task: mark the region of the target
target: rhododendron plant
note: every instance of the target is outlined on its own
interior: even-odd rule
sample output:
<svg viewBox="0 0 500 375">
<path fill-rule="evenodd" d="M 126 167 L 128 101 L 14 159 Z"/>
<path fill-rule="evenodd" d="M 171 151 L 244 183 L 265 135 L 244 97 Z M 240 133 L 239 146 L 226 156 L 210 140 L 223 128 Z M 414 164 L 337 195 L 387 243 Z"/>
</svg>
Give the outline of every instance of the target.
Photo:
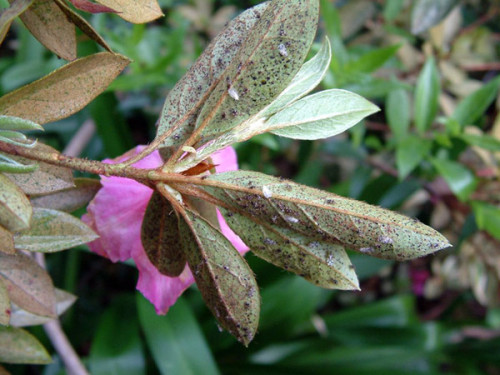
<svg viewBox="0 0 500 375">
<path fill-rule="evenodd" d="M 139 271 L 139 276 L 137 287 L 155 306 L 157 313 L 164 314 L 177 299 L 194 281 L 192 274 L 187 266 L 178 277 L 170 277 L 161 274 L 148 258 L 141 242 L 141 227 L 147 205 L 153 193 L 152 189 L 132 179 L 116 177 L 108 177 L 102 176 L 101 181 L 102 187 L 87 208 L 88 213 L 81 218 L 86 223 L 98 234 L 99 238 L 88 244 L 91 250 L 115 262 L 133 259 Z M 231 146 L 212 154 L 212 161 L 215 165 L 215 172 L 221 172 L 230 171 L 238 169 L 236 153 Z M 231 242 L 240 253 L 244 253 L 249 249 L 241 240 L 227 225 L 221 214 L 217 210 L 217 215 L 221 231 Z M 157 151 L 134 164 L 135 168 L 156 168 L 161 166 L 163 162 Z M 110 164 L 122 162 L 142 151 L 145 146 L 139 146 L 126 154 L 113 160 L 102 161 Z"/>
</svg>

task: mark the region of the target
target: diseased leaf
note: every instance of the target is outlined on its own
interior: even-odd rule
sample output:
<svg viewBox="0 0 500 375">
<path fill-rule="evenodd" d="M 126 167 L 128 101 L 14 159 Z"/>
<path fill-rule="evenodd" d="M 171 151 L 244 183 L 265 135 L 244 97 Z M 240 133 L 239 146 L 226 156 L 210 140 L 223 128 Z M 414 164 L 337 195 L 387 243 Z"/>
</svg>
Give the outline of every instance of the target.
<svg viewBox="0 0 500 375">
<path fill-rule="evenodd" d="M 414 3 L 411 16 L 411 30 L 413 34 L 419 34 L 425 31 L 431 27 L 437 24 L 446 17 L 456 4 L 458 4 L 458 0 L 441 0 L 437 1 L 433 0 L 416 0 Z"/>
<path fill-rule="evenodd" d="M 428 58 L 419 76 L 415 92 L 415 124 L 420 133 L 425 132 L 433 122 L 438 109 L 438 98 L 440 90 L 439 74 L 434 59 L 432 58 Z"/>
<path fill-rule="evenodd" d="M 171 277 L 175 277 L 181 274 L 185 267 L 186 263 L 186 257 L 182 248 L 178 225 L 179 219 L 171 204 L 159 193 L 155 191 L 152 196 L 148 204 L 142 225 L 141 234 L 141 238 L 142 244 L 150 261 L 158 270 L 161 273 Z"/>
<path fill-rule="evenodd" d="M 157 0 L 136 0 L 132 1 L 128 0 L 96 0 L 97 2 L 115 10 L 120 17 L 132 23 L 144 23 L 152 21 L 164 15 L 163 14 Z"/>
<path fill-rule="evenodd" d="M 11 301 L 20 307 L 32 313 L 43 316 L 54 318 L 56 315 L 55 305 L 56 301 L 54 289 L 51 278 L 46 271 L 35 262 L 32 258 L 21 253 L 10 255 L 0 253 L 0 276 L 7 288 Z"/>
<path fill-rule="evenodd" d="M 241 342 L 246 346 L 251 342 L 257 329 L 260 307 L 260 299 L 257 285 L 252 272 L 247 263 L 224 235 L 209 224 L 206 220 L 190 211 L 185 211 L 179 226 L 179 230 L 187 260 L 203 299 L 214 315 L 221 326 L 226 329 Z"/>
<path fill-rule="evenodd" d="M 88 22 L 71 8 L 67 6 L 64 0 L 55 0 L 55 2 L 72 23 L 76 25 L 83 33 L 96 42 L 109 52 L 113 52 L 106 42 Z"/>
<path fill-rule="evenodd" d="M 12 308 L 12 312 L 10 321 L 10 325 L 16 327 L 25 327 L 27 326 L 42 325 L 54 319 L 52 318 L 36 315 L 24 310 L 13 304 Z M 59 289 L 55 289 L 56 303 L 56 312 L 57 316 L 60 316 L 73 305 L 77 298 L 77 297 L 72 294 L 65 291 Z"/>
<path fill-rule="evenodd" d="M 109 84 L 128 64 L 130 60 L 123 56 L 107 52 L 103 52 L 79 59 L 64 66 L 41 79 L 12 92 L 0 98 L 0 113 L 4 115 L 15 116 L 27 119 L 40 124 L 62 119 L 80 110 L 105 89 Z"/>
<path fill-rule="evenodd" d="M 272 133 L 281 136 L 296 139 L 304 139 L 311 140 L 327 138 L 341 133 L 360 122 L 365 117 L 378 111 L 379 108 L 362 97 L 354 93 L 348 91 L 336 89 L 322 91 L 306 97 L 288 106 L 271 117 L 266 123 Z"/>
<path fill-rule="evenodd" d="M 277 0 L 270 3 L 240 48 L 218 83 L 205 103 L 197 119 L 196 128 L 189 145 L 205 143 L 230 130 L 258 112 L 273 101 L 289 84 L 302 65 L 315 35 L 318 20 L 319 2 L 314 0 L 281 1 Z"/>
<path fill-rule="evenodd" d="M 431 159 L 432 163 L 438 172 L 439 175 L 443 177 L 448 184 L 452 192 L 456 194 L 459 199 L 463 201 L 467 199 L 472 192 L 474 191 L 478 181 L 470 170 L 457 162 L 445 159 Z"/>
<path fill-rule="evenodd" d="M 14 19 L 20 15 L 30 7 L 35 0 L 15 0 L 8 9 L 3 10 L 0 14 L 0 44 L 2 43 Z"/>
<path fill-rule="evenodd" d="M 32 173 L 14 174 L 6 174 L 13 182 L 22 189 L 25 194 L 35 195 L 40 194 L 45 194 L 60 190 L 66 189 L 74 187 L 73 176 L 71 169 L 52 165 L 42 162 L 38 162 L 38 166 Z M 41 152 L 59 154 L 59 152 L 51 147 L 41 143 L 37 143 L 34 147 L 34 149 Z M 12 156 L 10 157 L 22 164 L 31 166 L 32 160 L 18 156 Z"/>
<path fill-rule="evenodd" d="M 69 0 L 77 9 L 91 13 L 100 13 L 104 12 L 109 13 L 116 13 L 117 11 L 113 9 L 106 6 L 100 5 L 87 0 Z"/>
<path fill-rule="evenodd" d="M 22 14 L 20 18 L 31 33 L 47 48 L 63 59 L 71 61 L 77 59 L 77 49 L 75 27 L 58 7 L 53 0 L 36 0 L 33 4 L 27 11 Z"/>
<path fill-rule="evenodd" d="M 5 285 L 3 281 L 0 277 L 0 325 L 5 325 L 3 326 L 9 325 L 9 323 L 11 315 L 11 305 L 9 296 Z"/>
<path fill-rule="evenodd" d="M 338 245 L 321 241 L 314 241 L 290 230 L 267 223 L 258 224 L 244 216 L 224 210 L 224 214 L 226 221 L 233 231 L 237 233 L 254 254 L 271 263 L 288 271 L 295 273 L 316 285 L 324 288 L 350 290 L 359 290 L 359 284 L 353 267 L 343 247 Z"/>
<path fill-rule="evenodd" d="M 29 201 L 22 191 L 8 178 L 4 175 L 0 173 L 0 225 L 11 231 L 17 231 L 25 229 L 29 227 L 32 215 L 32 207 Z"/>
<path fill-rule="evenodd" d="M 468 96 L 459 103 L 455 109 L 451 117 L 457 121 L 461 126 L 472 124 L 482 115 L 495 99 L 497 97 L 497 93 L 500 86 L 500 77 L 497 77 Z"/>
<path fill-rule="evenodd" d="M 0 130 L 11 130 L 15 131 L 30 130 L 43 130 L 43 127 L 40 125 L 31 121 L 27 120 L 17 117 L 0 115 Z"/>
<path fill-rule="evenodd" d="M 26 251 L 47 252 L 54 252 L 67 249 L 76 246 L 95 240 L 98 236 L 85 224 L 80 220 L 69 214 L 59 211 L 41 208 L 34 208 L 32 222 L 29 229 L 18 233 L 14 236 L 15 247 Z"/>
<path fill-rule="evenodd" d="M 14 245 L 14 241 L 12 232 L 11 232 L 0 225 L 0 252 L 2 252 L 8 254 L 14 254 L 15 252 Z"/>
<path fill-rule="evenodd" d="M 33 207 L 47 208 L 67 212 L 72 212 L 84 206 L 89 202 L 90 202 L 101 187 L 99 180 L 87 178 L 76 178 L 74 181 L 74 187 L 72 187 L 43 195 L 31 197 L 31 203 Z"/>
<path fill-rule="evenodd" d="M 168 135 L 163 141 L 162 146 L 180 146 L 194 130 L 197 116 L 205 100 L 219 81 L 221 76 L 233 59 L 245 39 L 267 7 L 269 3 L 262 3 L 244 12 L 232 21 L 228 25 L 221 33 L 217 35 L 190 69 L 172 89 L 166 99 L 159 122 L 156 138 L 158 139 Z"/>
<path fill-rule="evenodd" d="M 8 327 L 4 327 L 0 326 L 0 362 L 5 363 L 32 364 L 47 364 L 53 361 L 46 350 L 36 338 L 28 332 L 20 328 Z"/>
<path fill-rule="evenodd" d="M 267 223 L 296 232 L 312 240 L 334 243 L 373 256 L 387 259 L 404 260 L 423 256 L 449 246 L 448 241 L 437 231 L 411 218 L 368 204 L 256 172 L 244 171 L 233 171 L 214 175 L 191 182 L 201 187 L 216 199 L 216 203 L 228 209 L 245 215 L 257 223 Z"/>
</svg>

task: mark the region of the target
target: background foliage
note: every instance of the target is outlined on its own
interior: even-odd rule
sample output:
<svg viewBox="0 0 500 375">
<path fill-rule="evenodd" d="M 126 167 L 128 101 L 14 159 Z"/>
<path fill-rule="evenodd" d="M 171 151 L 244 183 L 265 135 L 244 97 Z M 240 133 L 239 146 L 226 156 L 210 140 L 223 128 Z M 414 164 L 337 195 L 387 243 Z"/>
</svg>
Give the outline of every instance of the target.
<svg viewBox="0 0 500 375">
<path fill-rule="evenodd" d="M 498 162 L 500 147 L 499 4 L 486 1 L 444 1 L 448 6 L 430 14 L 433 1 L 321 1 L 322 22 L 319 33 L 332 40 L 333 59 L 322 88 L 344 88 L 361 94 L 379 105 L 383 111 L 343 135 L 321 141 L 294 141 L 266 133 L 236 147 L 241 168 L 283 176 L 298 182 L 401 211 L 437 228 L 451 240 L 455 247 L 433 256 L 401 264 L 350 254 L 361 281 L 361 293 L 325 291 L 247 254 L 262 291 L 260 332 L 247 350 L 225 333 L 220 333 L 198 293 L 189 290 L 165 316 L 155 316 L 153 306 L 133 292 L 137 273 L 129 265 L 113 264 L 88 252 L 84 247 L 46 257 L 56 286 L 80 296 L 78 301 L 62 318 L 62 325 L 92 374 L 198 374 L 332 374 L 500 373 L 499 245 L 500 225 Z M 155 134 L 155 123 L 166 95 L 211 39 L 235 13 L 259 1 L 164 1 L 159 2 L 166 16 L 150 24 L 132 25 L 111 14 L 84 15 L 114 50 L 134 60 L 126 72 L 86 108 L 60 123 L 49 124 L 40 139 L 59 150 L 67 148 L 82 123 L 96 126 L 81 154 L 94 159 L 118 156 L 135 145 L 148 143 Z M 0 52 L 0 95 L 45 75 L 63 64 L 16 21 Z M 59 358 L 53 353 L 54 363 L 45 367 L 5 365 L 11 373 L 59 374 L 64 371 Z M 79 34 L 79 57 L 96 52 L 96 44 Z M 50 344 L 38 326 L 29 330 L 50 348 Z"/>
</svg>

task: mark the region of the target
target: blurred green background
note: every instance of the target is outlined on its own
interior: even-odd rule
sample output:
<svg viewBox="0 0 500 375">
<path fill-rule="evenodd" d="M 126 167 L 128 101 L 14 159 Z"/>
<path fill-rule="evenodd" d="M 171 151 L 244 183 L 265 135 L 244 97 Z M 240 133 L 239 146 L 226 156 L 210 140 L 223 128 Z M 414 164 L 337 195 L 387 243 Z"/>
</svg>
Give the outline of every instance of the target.
<svg viewBox="0 0 500 375">
<path fill-rule="evenodd" d="M 500 311 L 498 307 L 500 267 L 500 188 L 498 179 L 500 144 L 500 101 L 498 97 L 500 62 L 500 3 L 493 1 L 322 0 L 318 41 L 326 34 L 333 44 L 333 59 L 322 88 L 342 88 L 357 92 L 379 105 L 382 111 L 342 135 L 321 141 L 296 141 L 265 134 L 236 146 L 240 168 L 268 173 L 403 212 L 433 226 L 447 236 L 455 247 L 432 256 L 400 264 L 350 253 L 361 282 L 361 293 L 322 290 L 249 254 L 247 258 L 261 287 L 262 309 L 258 334 L 247 350 L 226 332 L 221 333 L 194 286 L 186 292 L 166 316 L 156 316 L 153 306 L 134 290 L 138 272 L 130 265 L 112 263 L 81 248 L 47 256 L 48 267 L 56 286 L 79 296 L 77 303 L 62 317 L 63 327 L 92 374 L 275 374 L 500 374 Z M 133 60 L 127 71 L 87 108 L 65 120 L 47 125 L 42 141 L 62 151 L 83 124 L 95 124 L 95 132 L 81 151 L 83 157 L 98 159 L 118 156 L 136 145 L 148 143 L 154 136 L 156 121 L 166 95 L 208 43 L 233 16 L 260 1 L 159 0 L 166 17 L 145 25 L 132 25 L 111 14 L 84 15 L 112 47 Z M 0 95 L 39 78 L 65 63 L 38 43 L 19 21 L 0 50 Z M 65 374 L 60 358 L 54 353 L 54 363 L 47 366 L 5 366 L 14 374 Z M 79 56 L 99 51 L 95 43 L 79 36 Z M 41 327 L 30 329 L 52 351 Z M 432 3 L 444 9 L 431 14 Z"/>
</svg>

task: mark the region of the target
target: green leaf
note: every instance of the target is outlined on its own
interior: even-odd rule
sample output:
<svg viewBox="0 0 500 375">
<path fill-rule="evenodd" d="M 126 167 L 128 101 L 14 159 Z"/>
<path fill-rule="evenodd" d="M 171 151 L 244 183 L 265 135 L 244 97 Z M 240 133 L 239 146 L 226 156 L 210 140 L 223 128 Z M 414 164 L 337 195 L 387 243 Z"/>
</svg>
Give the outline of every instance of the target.
<svg viewBox="0 0 500 375">
<path fill-rule="evenodd" d="M 424 133 L 430 126 L 433 122 L 438 109 L 438 98 L 440 90 L 439 74 L 433 57 L 427 58 L 427 60 L 418 78 L 418 79 L 415 91 L 415 123 L 416 127 L 420 133 Z"/>
<path fill-rule="evenodd" d="M 230 130 L 258 112 L 268 105 L 287 87 L 301 67 L 315 35 L 318 20 L 319 4 L 318 0 L 289 1 L 281 0 L 276 0 L 271 2 L 253 28 L 247 39 L 243 42 L 234 59 L 222 75 L 219 82 L 205 103 L 197 119 L 195 132 L 189 145 L 196 143 L 203 144 Z"/>
<path fill-rule="evenodd" d="M 385 3 L 383 12 L 384 18 L 387 21 L 393 21 L 400 13 L 402 9 L 404 4 L 404 0 L 387 0 Z"/>
<path fill-rule="evenodd" d="M 413 5 L 411 17 L 411 30 L 413 34 L 419 34 L 425 31 L 431 27 L 437 24 L 447 16 L 454 6 L 458 4 L 458 0 L 441 0 L 437 1 L 433 0 L 416 0 Z"/>
<path fill-rule="evenodd" d="M 97 375 L 122 374 L 125 375 L 140 375 L 145 374 L 145 360 L 140 338 L 138 321 L 136 317 L 135 301 L 132 295 L 126 295 L 114 299 L 110 307 L 106 309 L 104 313 L 100 319 L 96 334 L 92 342 L 89 359 L 89 366 L 92 374 Z"/>
<path fill-rule="evenodd" d="M 57 316 L 55 308 L 56 301 L 54 289 L 51 278 L 46 271 L 35 262 L 32 258 L 21 253 L 17 253 L 13 255 L 4 254 L 0 252 L 0 276 L 7 288 L 11 301 L 20 307 L 34 314 L 53 318 Z"/>
<path fill-rule="evenodd" d="M 71 215 L 60 211 L 42 208 L 34 208 L 32 223 L 29 229 L 16 234 L 14 238 L 16 248 L 28 251 L 45 252 L 54 252 L 67 249 L 76 246 L 95 240 L 98 236 L 85 224 L 82 221 Z"/>
<path fill-rule="evenodd" d="M 423 256 L 449 246 L 448 241 L 436 231 L 415 220 L 381 208 L 281 179 L 255 172 L 243 171 L 235 171 L 213 175 L 203 179 L 193 180 L 192 183 L 198 185 L 214 197 L 214 202 L 230 210 L 248 217 L 258 224 L 267 223 L 293 231 L 311 239 L 340 245 L 360 252 L 387 259 L 403 260 Z"/>
<path fill-rule="evenodd" d="M 2 252 L 8 254 L 14 254 L 15 252 L 14 245 L 14 241 L 12 232 L 11 232 L 0 225 L 0 252 Z"/>
<path fill-rule="evenodd" d="M 497 239 L 500 240 L 500 208 L 485 202 L 476 201 L 472 202 L 472 206 L 474 213 L 476 222 L 478 226 L 481 230 L 485 230 Z"/>
<path fill-rule="evenodd" d="M 223 73 L 228 67 L 240 48 L 242 40 L 245 40 L 257 21 L 261 18 L 269 3 L 262 3 L 246 11 L 229 23 L 223 31 L 219 33 L 185 75 L 172 89 L 166 99 L 159 121 L 159 125 L 157 130 L 156 139 L 164 138 L 161 146 L 180 146 L 194 130 L 196 119 L 203 104 L 220 80 Z M 169 135 L 166 139 L 164 135 Z"/>
<path fill-rule="evenodd" d="M 160 273 L 172 277 L 180 276 L 186 265 L 186 257 L 183 251 L 178 226 L 179 220 L 176 212 L 170 203 L 159 193 L 155 191 L 152 196 L 148 204 L 142 225 L 141 234 L 141 242 L 150 261 Z"/>
<path fill-rule="evenodd" d="M 487 135 L 483 134 L 479 135 L 473 134 L 460 134 L 460 138 L 470 145 L 475 146 L 482 148 L 486 150 L 493 151 L 495 152 L 500 151 L 500 140 L 494 137 Z"/>
<path fill-rule="evenodd" d="M 107 52 L 103 52 L 79 59 L 64 66 L 41 79 L 12 92 L 0 98 L 0 114 L 19 117 L 41 124 L 62 119 L 80 110 L 105 89 L 114 78 L 129 64 L 130 60 L 123 56 Z"/>
<path fill-rule="evenodd" d="M 273 264 L 288 271 L 293 272 L 318 286 L 331 289 L 359 290 L 359 284 L 353 267 L 343 247 L 338 245 L 321 241 L 312 241 L 306 237 L 283 228 L 265 223 L 260 225 L 244 216 L 223 210 L 226 221 L 232 230 L 239 235 L 245 244 L 250 247 L 252 253 Z"/>
<path fill-rule="evenodd" d="M 432 163 L 436 169 L 439 175 L 443 177 L 448 184 L 452 192 L 462 201 L 466 200 L 475 189 L 477 185 L 477 180 L 471 171 L 460 164 L 454 161 L 442 159 L 431 159 Z"/>
<path fill-rule="evenodd" d="M 401 44 L 397 44 L 388 47 L 380 48 L 374 50 L 366 53 L 345 67 L 344 74 L 349 74 L 362 72 L 363 73 L 371 73 L 373 72 L 385 64 L 389 59 L 393 57 L 401 46 Z"/>
<path fill-rule="evenodd" d="M 93 199 L 95 195 L 99 190 L 102 187 L 99 181 L 100 180 L 87 178 L 77 178 L 73 181 L 75 186 L 65 189 L 59 190 L 55 192 L 37 196 L 31 196 L 31 203 L 33 207 L 46 208 L 68 212 L 72 212 L 84 206 Z"/>
<path fill-rule="evenodd" d="M 212 226 L 203 218 L 189 211 L 184 211 L 183 218 L 180 222 L 179 229 L 183 246 L 189 266 L 204 300 L 222 327 L 226 329 L 241 342 L 246 346 L 251 342 L 257 329 L 260 307 L 260 299 L 257 285 L 252 272 L 247 263 L 224 235 Z"/>
<path fill-rule="evenodd" d="M 71 169 L 57 166 L 43 162 L 38 162 L 38 168 L 31 173 L 15 174 L 6 174 L 13 181 L 22 189 L 24 193 L 32 195 L 45 194 L 60 190 L 66 189 L 74 187 L 73 174 Z M 33 148 L 35 151 L 46 153 L 52 153 L 58 156 L 59 152 L 51 147 L 38 142 Z M 27 158 L 16 156 L 11 156 L 11 158 L 24 165 L 31 166 L 33 161 Z"/>
<path fill-rule="evenodd" d="M 218 375 L 219 371 L 202 331 L 190 307 L 181 296 L 171 308 L 166 316 L 158 316 L 151 304 L 138 294 L 137 300 L 140 323 L 144 331 L 146 341 L 161 375 L 180 374 L 191 374 Z"/>
<path fill-rule="evenodd" d="M 462 100 L 455 109 L 451 117 L 457 121 L 461 126 L 472 124 L 481 117 L 497 96 L 497 93 L 500 86 L 500 77 L 495 78 Z"/>
<path fill-rule="evenodd" d="M 0 153 L 0 172 L 11 173 L 29 173 L 34 171 L 38 168 L 38 164 L 32 164 L 28 165 L 22 164 L 4 154 Z"/>
<path fill-rule="evenodd" d="M 0 44 L 2 43 L 14 19 L 20 15 L 28 9 L 32 4 L 35 0 L 15 0 L 8 9 L 3 10 L 0 15 Z"/>
<path fill-rule="evenodd" d="M 21 190 L 8 178 L 4 175 L 0 173 L 0 225 L 11 231 L 17 231 L 25 229 L 29 227 L 32 215 L 32 208 L 30 202 Z"/>
<path fill-rule="evenodd" d="M 59 57 L 71 61 L 77 58 L 77 48 L 75 28 L 73 23 L 71 23 L 54 1 L 35 1 L 33 5 L 25 12 L 20 17 L 23 22 L 32 35 L 40 41 L 45 47 L 53 52 Z"/>
<path fill-rule="evenodd" d="M 407 91 L 401 88 L 390 91 L 386 99 L 386 118 L 390 128 L 396 140 L 400 140 L 406 137 L 410 123 L 410 102 Z"/>
<path fill-rule="evenodd" d="M 261 111 L 257 116 L 268 117 L 304 96 L 315 88 L 322 80 L 330 64 L 331 58 L 331 46 L 328 38 L 325 37 L 321 47 L 315 56 L 302 65 L 302 66 L 288 86 L 283 90 L 275 100 Z"/>
<path fill-rule="evenodd" d="M 28 364 L 47 364 L 53 361 L 46 350 L 36 338 L 26 331 L 22 329 L 11 327 L 0 327 L 0 362 L 5 363 Z"/>
<path fill-rule="evenodd" d="M 42 316 L 31 313 L 19 307 L 12 303 L 12 310 L 10 322 L 10 325 L 16 327 L 24 327 L 28 326 L 41 325 L 53 320 L 53 318 L 49 317 Z M 61 316 L 76 301 L 77 297 L 69 293 L 59 289 L 55 289 L 56 305 L 56 315 Z"/>
<path fill-rule="evenodd" d="M 421 162 L 431 151 L 431 142 L 425 139 L 415 135 L 410 135 L 396 143 L 396 162 L 400 180 L 405 179 Z"/>
<path fill-rule="evenodd" d="M 306 97 L 288 106 L 270 118 L 266 123 L 272 133 L 277 135 L 295 139 L 304 139 L 309 140 L 320 139 L 330 137 L 341 133 L 360 122 L 364 118 L 380 110 L 379 108 L 360 96 L 351 92 L 337 89 L 330 89 Z"/>
<path fill-rule="evenodd" d="M 9 323 L 11 315 L 11 305 L 9 296 L 5 285 L 2 279 L 0 277 L 0 327 L 1 325 L 5 326 L 10 324 Z"/>
</svg>

